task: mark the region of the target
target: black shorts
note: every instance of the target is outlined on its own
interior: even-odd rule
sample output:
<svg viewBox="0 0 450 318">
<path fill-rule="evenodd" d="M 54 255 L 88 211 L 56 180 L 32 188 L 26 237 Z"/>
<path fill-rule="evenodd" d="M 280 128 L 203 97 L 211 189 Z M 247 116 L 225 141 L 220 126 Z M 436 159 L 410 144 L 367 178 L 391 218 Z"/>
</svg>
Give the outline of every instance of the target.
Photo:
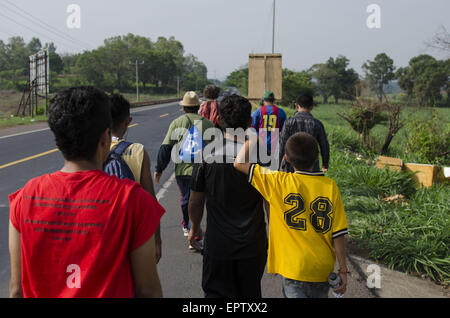
<svg viewBox="0 0 450 318">
<path fill-rule="evenodd" d="M 203 265 L 202 286 L 205 294 L 205 298 L 262 298 L 261 289 L 261 280 L 263 276 L 267 260 L 267 254 L 265 253 L 253 258 L 234 260 L 218 260 L 205 255 L 203 257 Z"/>
</svg>

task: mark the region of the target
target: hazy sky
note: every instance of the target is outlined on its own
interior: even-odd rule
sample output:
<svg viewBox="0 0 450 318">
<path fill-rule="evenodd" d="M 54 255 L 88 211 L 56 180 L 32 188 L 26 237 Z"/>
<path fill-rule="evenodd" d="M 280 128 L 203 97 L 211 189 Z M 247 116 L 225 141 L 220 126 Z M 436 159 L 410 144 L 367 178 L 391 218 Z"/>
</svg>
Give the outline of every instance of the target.
<svg viewBox="0 0 450 318">
<path fill-rule="evenodd" d="M 262 53 L 271 52 L 272 27 L 272 0 L 79 0 L 0 0 L 0 39 L 6 40 L 13 35 L 22 35 L 27 42 L 33 36 L 39 37 L 42 42 L 55 41 L 59 53 L 80 51 L 95 48 L 103 43 L 104 38 L 132 33 L 156 40 L 158 36 L 173 36 L 184 44 L 186 53 L 192 53 L 205 63 L 209 71 L 209 77 L 223 79 L 232 71 L 247 63 L 249 53 Z M 394 60 L 396 66 L 405 66 L 411 57 L 425 53 L 441 58 L 446 57 L 426 49 L 424 42 L 431 38 L 442 24 L 450 31 L 450 0 L 277 0 L 277 14 L 275 51 L 283 54 L 283 66 L 295 70 L 307 69 L 314 64 L 324 62 L 331 56 L 346 55 L 351 61 L 351 66 L 361 73 L 361 65 L 368 59 L 373 59 L 378 53 L 385 52 Z M 7 9 L 8 1 L 37 17 L 56 29 L 78 40 L 69 42 L 31 22 L 23 11 L 21 16 Z M 66 22 L 69 15 L 66 11 L 69 4 L 78 4 L 81 8 L 81 29 L 68 29 Z M 378 4 L 381 9 L 381 29 L 369 29 L 365 23 L 369 15 L 366 10 L 370 4 Z M 14 23 L 11 19 L 21 24 Z"/>
</svg>

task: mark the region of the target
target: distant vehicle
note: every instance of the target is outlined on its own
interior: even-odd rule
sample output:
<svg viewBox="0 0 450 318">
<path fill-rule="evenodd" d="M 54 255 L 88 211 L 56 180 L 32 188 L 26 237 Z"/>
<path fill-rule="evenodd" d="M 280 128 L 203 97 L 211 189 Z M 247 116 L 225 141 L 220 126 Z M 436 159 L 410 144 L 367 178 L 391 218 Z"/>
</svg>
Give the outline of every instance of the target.
<svg viewBox="0 0 450 318">
<path fill-rule="evenodd" d="M 235 95 L 233 94 L 239 95 L 240 93 L 238 89 L 234 87 L 227 87 L 223 89 L 218 99 L 219 103 L 224 97 L 228 96 Z"/>
</svg>

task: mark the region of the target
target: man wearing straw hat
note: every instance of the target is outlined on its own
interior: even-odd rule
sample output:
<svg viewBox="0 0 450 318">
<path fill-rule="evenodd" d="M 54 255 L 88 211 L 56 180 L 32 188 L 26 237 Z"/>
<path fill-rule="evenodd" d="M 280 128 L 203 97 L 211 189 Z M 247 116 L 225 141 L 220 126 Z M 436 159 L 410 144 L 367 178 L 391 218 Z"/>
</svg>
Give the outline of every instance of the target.
<svg viewBox="0 0 450 318">
<path fill-rule="evenodd" d="M 190 133 L 193 126 L 203 135 L 206 130 L 215 126 L 207 119 L 199 115 L 200 103 L 198 96 L 195 92 L 187 92 L 180 104 L 185 114 L 176 119 L 171 123 L 166 136 L 161 146 L 159 151 L 154 175 L 154 179 L 157 185 L 159 183 L 163 172 L 169 164 L 175 146 L 176 153 L 174 159 L 178 159 L 177 156 L 183 149 L 185 141 Z M 183 216 L 182 228 L 185 237 L 189 236 L 190 226 L 189 221 L 188 206 L 190 195 L 190 185 L 194 162 L 175 160 L 175 174 L 177 183 L 181 193 L 181 208 Z M 203 140 L 204 143 L 208 143 L 208 140 Z"/>
</svg>

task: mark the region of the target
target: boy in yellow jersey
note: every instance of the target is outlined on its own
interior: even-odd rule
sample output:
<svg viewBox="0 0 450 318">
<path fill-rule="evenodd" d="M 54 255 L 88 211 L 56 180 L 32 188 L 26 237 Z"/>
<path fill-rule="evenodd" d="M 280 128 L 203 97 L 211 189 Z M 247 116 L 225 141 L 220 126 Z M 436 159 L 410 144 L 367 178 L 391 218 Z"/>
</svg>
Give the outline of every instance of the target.
<svg viewBox="0 0 450 318">
<path fill-rule="evenodd" d="M 311 173 L 319 154 L 317 142 L 311 135 L 304 133 L 298 133 L 290 137 L 286 145 L 285 160 L 295 168 L 295 173 L 275 172 L 262 167 L 258 164 L 251 164 L 249 158 L 257 142 L 257 138 L 252 136 L 242 149 L 235 160 L 234 167 L 241 172 L 249 175 L 249 181 L 254 188 L 258 190 L 271 205 L 268 262 L 268 272 L 282 275 L 283 294 L 287 298 L 328 298 L 329 289 L 328 278 L 334 268 L 336 257 L 339 263 L 339 274 L 342 280 L 342 285 L 333 291 L 338 294 L 344 294 L 347 286 L 347 276 L 345 236 L 348 232 L 348 226 L 342 200 L 336 183 L 321 172 Z"/>
</svg>

